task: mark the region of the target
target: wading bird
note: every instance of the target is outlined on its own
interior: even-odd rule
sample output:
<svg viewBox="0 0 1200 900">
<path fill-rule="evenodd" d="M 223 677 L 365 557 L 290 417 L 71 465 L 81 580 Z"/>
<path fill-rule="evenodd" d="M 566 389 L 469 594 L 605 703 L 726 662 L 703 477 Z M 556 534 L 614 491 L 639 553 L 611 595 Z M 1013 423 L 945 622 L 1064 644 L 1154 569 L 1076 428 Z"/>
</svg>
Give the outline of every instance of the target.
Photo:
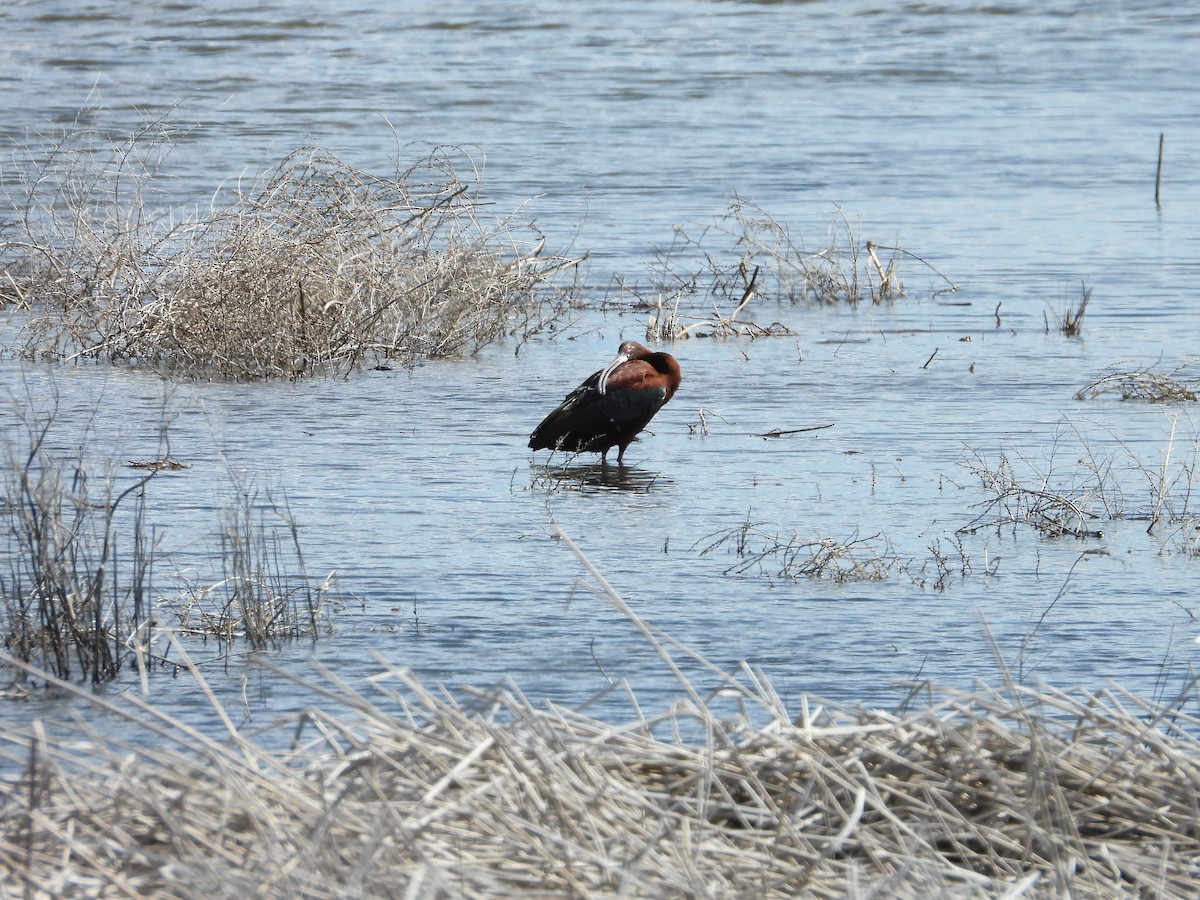
<svg viewBox="0 0 1200 900">
<path fill-rule="evenodd" d="M 627 447 L 646 426 L 657 412 L 675 393 L 681 382 L 681 369 L 675 358 L 665 352 L 654 352 L 634 340 L 621 343 L 617 356 L 603 369 L 595 373 L 569 394 L 561 404 L 543 420 L 530 436 L 530 449 L 559 449 L 571 452 L 600 452 L 604 464 L 609 449 L 618 446 L 617 465 L 623 465 L 623 455 Z"/>
</svg>

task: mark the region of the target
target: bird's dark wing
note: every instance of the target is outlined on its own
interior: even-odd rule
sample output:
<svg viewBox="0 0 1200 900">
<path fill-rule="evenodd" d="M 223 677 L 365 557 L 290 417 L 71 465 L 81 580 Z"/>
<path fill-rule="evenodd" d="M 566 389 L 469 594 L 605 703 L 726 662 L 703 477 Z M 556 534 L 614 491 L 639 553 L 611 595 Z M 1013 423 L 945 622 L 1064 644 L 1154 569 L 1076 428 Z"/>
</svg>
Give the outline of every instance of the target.
<svg viewBox="0 0 1200 900">
<path fill-rule="evenodd" d="M 632 361 L 621 366 L 610 376 L 604 394 L 600 394 L 598 384 L 600 373 L 596 373 L 571 393 L 532 433 L 529 443 L 531 449 L 560 449 L 573 452 L 606 450 L 623 438 L 626 443 L 646 425 L 666 400 L 667 389 L 646 376 L 655 374 L 653 368 L 644 362 Z"/>
<path fill-rule="evenodd" d="M 598 401 L 603 398 L 598 389 L 599 371 L 565 397 L 563 402 L 540 423 L 530 436 L 529 445 L 530 449 L 564 449 L 572 451 L 583 450 L 588 438 L 602 422 L 603 414 Z"/>
<path fill-rule="evenodd" d="M 634 389 L 616 390 L 609 389 L 598 401 L 606 419 L 623 429 L 636 426 L 640 429 L 645 426 L 666 401 L 667 392 L 665 387 L 658 385 Z"/>
</svg>

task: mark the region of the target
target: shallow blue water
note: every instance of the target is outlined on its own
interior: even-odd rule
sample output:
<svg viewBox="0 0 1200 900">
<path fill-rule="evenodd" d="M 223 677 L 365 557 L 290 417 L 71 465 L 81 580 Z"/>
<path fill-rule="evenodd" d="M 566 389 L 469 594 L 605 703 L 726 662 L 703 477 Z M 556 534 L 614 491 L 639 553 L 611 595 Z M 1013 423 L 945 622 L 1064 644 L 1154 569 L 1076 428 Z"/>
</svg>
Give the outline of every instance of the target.
<svg viewBox="0 0 1200 900">
<path fill-rule="evenodd" d="M 323 4 L 11 4 L 0 12 L 0 131 L 9 149 L 78 117 L 116 135 L 178 104 L 171 120 L 189 129 L 166 161 L 166 204 L 205 204 L 217 188 L 313 139 L 357 165 L 387 169 L 397 142 L 472 144 L 486 160 L 484 190 L 500 215 L 524 203 L 552 245 L 588 252 L 591 290 L 615 301 L 554 339 L 492 348 L 476 358 L 297 384 L 168 386 L 147 373 L 3 362 L 3 386 L 22 403 L 58 392 L 63 450 L 90 421 L 89 451 L 119 462 L 157 456 L 164 408 L 172 453 L 192 467 L 151 483 L 151 511 L 170 561 L 159 568 L 161 594 L 178 581 L 220 579 L 213 540 L 233 469 L 289 503 L 312 576 L 336 571 L 349 598 L 332 635 L 271 654 L 300 670 L 314 656 L 353 681 L 376 672 L 376 655 L 452 685 L 487 685 L 511 676 L 530 696 L 578 702 L 623 676 L 651 708 L 672 692 L 671 680 L 632 626 L 579 583 L 584 568 L 552 533 L 557 522 L 639 614 L 728 668 L 743 658 L 764 667 L 787 699 L 809 692 L 888 706 L 904 693 L 895 682 L 917 676 L 947 683 L 996 682 L 998 665 L 981 618 L 1020 677 L 1095 688 L 1111 678 L 1149 696 L 1179 689 L 1194 658 L 1199 571 L 1189 492 L 1199 436 L 1193 409 L 1071 398 L 1110 367 L 1170 369 L 1196 354 L 1200 127 L 1195 111 L 1197 15 L 1186 5 L 1086 4 L 886 7 L 833 3 L 645 2 L 571 8 L 543 3 L 362 4 L 334 9 Z M 757 307 L 755 317 L 788 325 L 788 337 L 678 342 L 684 387 L 627 457 L 634 465 L 620 480 L 578 460 L 562 472 L 524 449 L 529 430 L 572 386 L 608 359 L 621 338 L 643 338 L 646 314 L 627 313 L 610 279 L 640 280 L 676 225 L 697 229 L 723 214 L 733 193 L 759 205 L 814 248 L 824 247 L 838 206 L 861 238 L 901 246 L 928 261 L 960 290 L 911 258 L 902 263 L 908 297 L 886 308 Z M 958 531 L 986 514 L 989 496 L 969 467 L 1005 454 L 1026 482 L 1087 492 L 1103 538 L 1049 540 L 1022 526 Z M 748 520 L 782 543 L 866 539 L 866 556 L 900 560 L 882 581 L 789 580 L 770 559 L 745 571 L 728 545 L 702 550 Z M 247 714 L 260 721 L 311 701 L 240 656 L 213 680 L 236 707 L 249 677 Z M 152 690 L 183 717 L 209 722 L 202 700 L 181 680 L 157 679 Z M 1167 446 L 1174 522 L 1144 533 Z M 1067 339 L 1054 326 L 1087 282 L 1093 291 L 1081 338 Z M 1159 132 L 1167 136 L 1161 208 L 1152 195 Z M 5 162 L 0 177 L 12 189 L 22 164 Z M 944 589 L 937 589 L 936 554 L 949 558 Z M 763 433 L 826 426 L 772 439 Z"/>
</svg>

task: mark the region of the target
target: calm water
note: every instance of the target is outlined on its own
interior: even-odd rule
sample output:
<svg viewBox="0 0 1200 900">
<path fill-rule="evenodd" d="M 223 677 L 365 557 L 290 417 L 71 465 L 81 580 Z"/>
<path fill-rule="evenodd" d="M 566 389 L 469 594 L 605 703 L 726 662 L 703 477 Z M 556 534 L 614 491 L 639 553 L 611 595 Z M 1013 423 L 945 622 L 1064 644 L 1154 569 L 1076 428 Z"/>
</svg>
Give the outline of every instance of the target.
<svg viewBox="0 0 1200 900">
<path fill-rule="evenodd" d="M 171 562 L 161 565 L 159 591 L 170 592 L 173 573 L 217 581 L 213 533 L 234 469 L 289 500 L 313 576 L 336 570 L 351 599 L 332 636 L 272 654 L 287 667 L 318 658 L 353 682 L 377 672 L 376 656 L 456 686 L 513 679 L 530 695 L 578 703 L 623 676 L 653 709 L 672 686 L 632 626 L 579 583 L 584 568 L 551 532 L 558 523 L 640 614 L 725 667 L 744 659 L 763 667 L 788 699 L 805 692 L 890 706 L 913 675 L 955 685 L 998 678 L 982 615 L 1007 659 L 1027 678 L 1097 688 L 1110 679 L 1150 696 L 1180 690 L 1197 652 L 1200 570 L 1192 518 L 1144 533 L 1167 447 L 1171 508 L 1185 514 L 1200 437 L 1195 410 L 1071 397 L 1110 367 L 1170 369 L 1197 354 L 1200 209 L 1199 16 L 1187 4 L 889 5 L 807 2 L 511 3 L 317 4 L 88 4 L 29 2 L 0 9 L 0 134 L 9 149 L 77 119 L 118 135 L 178 104 L 173 121 L 193 125 L 167 162 L 169 203 L 204 204 L 221 183 L 272 164 L 301 143 L 315 140 L 357 165 L 387 169 L 396 142 L 475 144 L 486 157 L 485 191 L 502 213 L 525 201 L 552 243 L 590 252 L 589 281 L 600 295 L 612 276 L 638 278 L 677 224 L 703 223 L 723 213 L 732 194 L 754 201 L 818 248 L 839 205 L 863 239 L 904 245 L 961 286 L 955 295 L 912 260 L 902 270 L 910 296 L 890 308 L 760 310 L 796 332 L 785 338 L 677 343 L 685 384 L 615 480 L 582 461 L 550 472 L 524 448 L 529 431 L 569 388 L 609 358 L 621 337 L 643 337 L 644 315 L 588 314 L 560 339 L 490 349 L 478 358 L 302 384 L 170 386 L 146 373 L 1 362 L 0 377 L 12 396 L 59 397 L 58 443 L 70 449 L 85 422 L 99 460 L 156 457 L 164 408 L 174 455 L 192 466 L 151 484 L 151 513 Z M 985 528 L 957 538 L 990 498 L 969 465 L 1006 455 L 1026 485 L 1085 490 L 1104 471 L 1102 538 L 1047 540 L 1024 528 Z M 781 578 L 770 562 L 742 573 L 729 547 L 699 551 L 747 520 L 786 540 L 866 540 L 904 563 L 879 583 Z M 231 703 L 260 722 L 311 701 L 240 656 L 212 676 Z M 179 715 L 207 722 L 202 701 L 186 683 L 162 678 L 152 688 Z M 1086 281 L 1094 291 L 1081 338 L 1067 339 L 1052 328 Z M 1161 207 L 1153 199 L 1158 133 L 1167 135 Z M 933 550 L 949 556 L 952 578 L 938 591 Z M 832 426 L 771 440 L 765 431 Z"/>
</svg>

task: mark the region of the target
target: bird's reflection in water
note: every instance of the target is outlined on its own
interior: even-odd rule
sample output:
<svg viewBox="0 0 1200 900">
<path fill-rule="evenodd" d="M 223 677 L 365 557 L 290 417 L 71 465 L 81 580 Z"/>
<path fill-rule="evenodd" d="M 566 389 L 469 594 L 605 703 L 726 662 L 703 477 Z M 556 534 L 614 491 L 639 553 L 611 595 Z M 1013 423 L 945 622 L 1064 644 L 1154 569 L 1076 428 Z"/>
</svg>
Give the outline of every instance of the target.
<svg viewBox="0 0 1200 900">
<path fill-rule="evenodd" d="M 617 466 L 597 462 L 585 464 L 547 465 L 533 467 L 533 489 L 549 492 L 567 490 L 587 492 L 594 491 L 622 491 L 646 493 L 671 484 L 671 480 L 659 472 L 644 469 L 634 466 Z"/>
</svg>

